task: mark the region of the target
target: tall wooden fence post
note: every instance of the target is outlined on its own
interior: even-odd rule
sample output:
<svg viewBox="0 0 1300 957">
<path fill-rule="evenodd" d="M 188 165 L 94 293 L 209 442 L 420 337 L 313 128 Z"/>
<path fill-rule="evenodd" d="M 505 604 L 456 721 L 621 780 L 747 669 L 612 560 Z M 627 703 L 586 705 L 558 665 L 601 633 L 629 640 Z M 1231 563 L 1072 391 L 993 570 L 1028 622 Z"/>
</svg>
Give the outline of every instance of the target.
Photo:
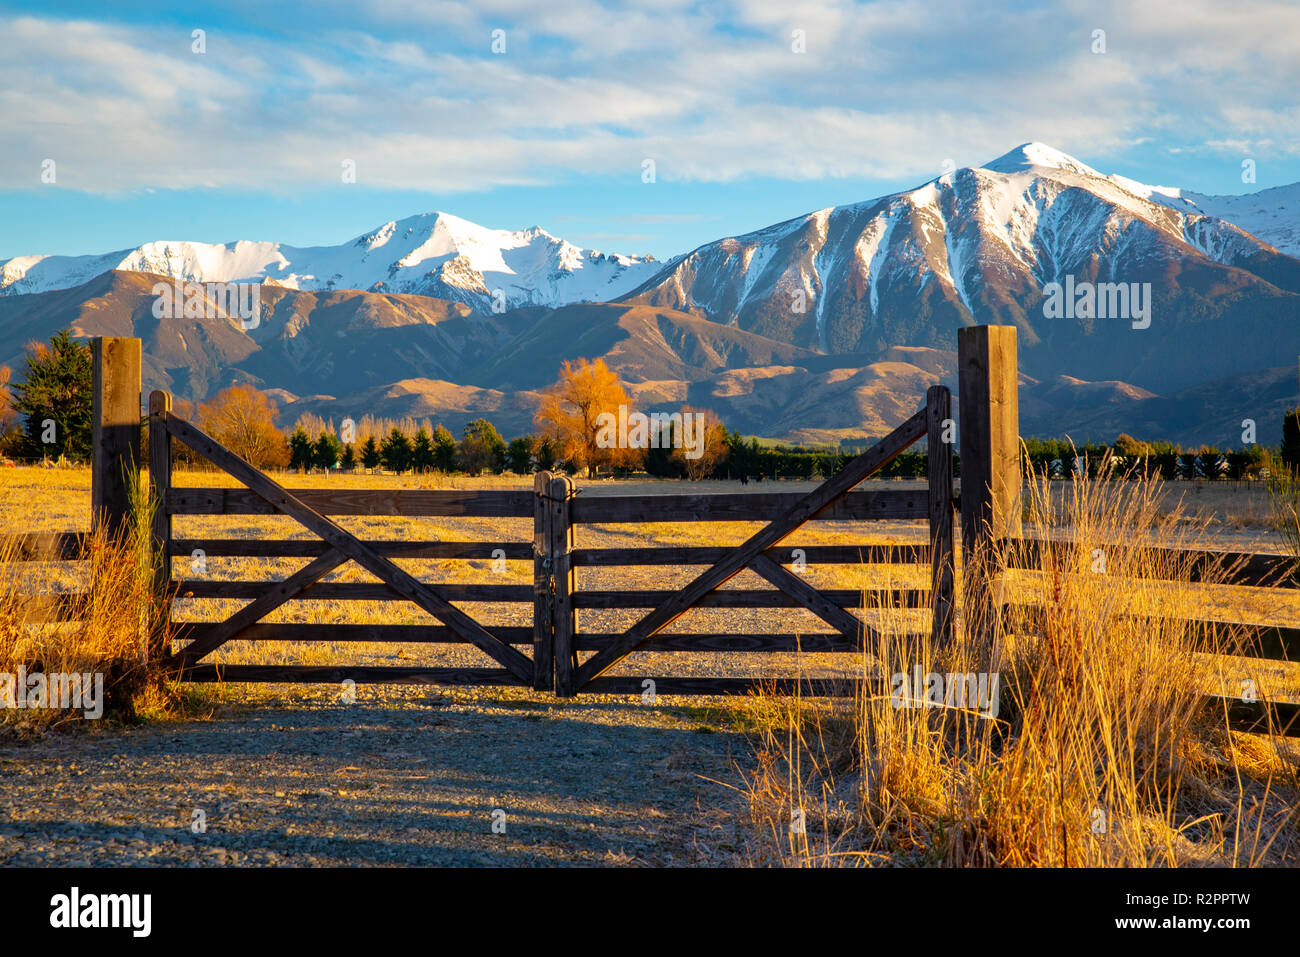
<svg viewBox="0 0 1300 957">
<path fill-rule="evenodd" d="M 102 527 L 112 536 L 125 534 L 132 514 L 131 485 L 139 479 L 139 454 L 141 435 L 141 340 L 136 338 L 96 337 L 92 340 L 93 380 L 93 413 L 91 497 L 92 527 Z"/>
<path fill-rule="evenodd" d="M 577 629 L 577 618 L 573 603 L 573 595 L 576 590 L 575 575 L 570 556 L 576 539 L 571 519 L 571 501 L 574 493 L 572 480 L 569 476 L 552 477 L 548 490 L 549 525 L 548 530 L 549 545 L 548 549 L 554 590 L 551 608 L 554 648 L 555 694 L 560 697 L 571 697 L 574 693 L 574 674 L 577 664 L 574 642 Z"/>
<path fill-rule="evenodd" d="M 149 653 L 151 660 L 161 660 L 172 654 L 168 639 L 170 631 L 171 597 L 170 591 L 171 568 L 172 518 L 166 507 L 172 479 L 172 445 L 165 419 L 172 409 L 172 395 L 166 391 L 153 391 L 149 399 L 149 467 L 151 502 L 153 507 L 152 524 L 153 555 L 157 609 L 157 619 Z"/>
<path fill-rule="evenodd" d="M 1001 629 L 1000 612 L 994 586 L 1003 571 L 996 565 L 1006 537 L 1019 537 L 1021 530 L 1021 484 L 1018 420 L 1016 329 L 1012 326 L 974 326 L 958 331 L 958 361 L 960 426 L 961 514 L 963 561 L 963 612 L 969 635 L 979 643 L 987 668 L 996 669 L 1001 661 Z"/>
<path fill-rule="evenodd" d="M 946 386 L 933 386 L 927 392 L 928 458 L 927 479 L 929 502 L 928 513 L 932 564 L 931 585 L 932 643 L 937 650 L 951 643 L 953 629 L 954 587 L 953 456 L 954 423 L 951 417 L 951 394 Z"/>
<path fill-rule="evenodd" d="M 541 471 L 534 476 L 534 580 L 533 651 L 534 671 L 533 688 L 537 690 L 553 690 L 555 685 L 553 652 L 554 634 L 551 605 L 550 574 L 551 566 L 549 524 L 550 510 L 547 496 L 552 474 L 548 471 Z"/>
</svg>

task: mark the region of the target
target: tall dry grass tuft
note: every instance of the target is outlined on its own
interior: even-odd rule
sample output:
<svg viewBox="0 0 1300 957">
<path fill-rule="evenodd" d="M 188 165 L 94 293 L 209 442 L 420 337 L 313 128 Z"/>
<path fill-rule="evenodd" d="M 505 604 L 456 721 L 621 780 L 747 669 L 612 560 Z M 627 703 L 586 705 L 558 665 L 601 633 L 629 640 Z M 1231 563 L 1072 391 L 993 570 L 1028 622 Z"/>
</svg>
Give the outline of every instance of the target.
<svg viewBox="0 0 1300 957">
<path fill-rule="evenodd" d="M 127 722 L 168 709 L 179 693 L 148 665 L 148 648 L 165 646 L 169 641 L 161 613 L 163 597 L 155 593 L 149 534 L 151 507 L 146 491 L 137 485 L 132 491 L 134 516 L 127 532 L 114 536 L 101 529 L 89 533 L 84 560 L 76 562 L 21 560 L 22 541 L 11 537 L 0 544 L 0 674 L 88 675 L 102 675 L 103 716 Z M 0 708 L 0 724 L 29 735 L 84 718 L 84 708 Z"/>
<path fill-rule="evenodd" d="M 935 648 L 929 637 L 900 637 L 917 626 L 900 609 L 879 610 L 880 629 L 863 658 L 864 693 L 840 706 L 766 699 L 767 721 L 751 791 L 754 818 L 775 837 L 781 862 L 797 864 L 875 863 L 995 866 L 1174 866 L 1201 863 L 1252 865 L 1296 860 L 1299 795 L 1293 765 L 1281 741 L 1229 732 L 1224 715 L 1204 707 L 1202 693 L 1226 685 L 1241 638 L 1229 628 L 1192 624 L 1178 616 L 1197 617 L 1196 589 L 1222 580 L 1223 570 L 1199 568 L 1163 549 L 1192 545 L 1183 516 L 1162 514 L 1159 480 L 1111 478 L 1057 482 L 1033 478 L 1026 492 L 1024 537 L 1064 542 L 1040 552 L 1029 570 L 1004 574 L 994 591 L 1006 608 L 998 648 L 981 638 L 983 621 L 961 620 L 951 647 Z M 787 826 L 802 811 L 803 829 Z"/>
</svg>

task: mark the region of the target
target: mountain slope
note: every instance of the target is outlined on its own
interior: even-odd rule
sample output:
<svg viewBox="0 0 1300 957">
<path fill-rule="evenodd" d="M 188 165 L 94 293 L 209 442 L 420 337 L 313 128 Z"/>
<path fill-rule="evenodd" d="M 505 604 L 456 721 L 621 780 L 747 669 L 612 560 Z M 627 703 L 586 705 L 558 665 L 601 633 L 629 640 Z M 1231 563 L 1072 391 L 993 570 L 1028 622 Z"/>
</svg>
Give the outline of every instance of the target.
<svg viewBox="0 0 1300 957">
<path fill-rule="evenodd" d="M 341 245 L 298 248 L 272 242 L 239 241 L 223 245 L 188 242 L 152 242 L 136 248 L 95 256 L 26 256 L 0 261 L 0 295 L 35 293 L 79 285 L 109 269 L 145 273 L 199 282 L 257 282 L 310 291 L 349 289 L 388 293 L 425 295 L 465 303 L 479 311 L 491 314 L 498 291 L 504 308 L 614 299 L 633 288 L 659 267 L 652 259 L 602 253 L 577 247 L 536 227 L 514 232 L 489 229 L 445 213 L 435 212 L 393 221 Z"/>
<path fill-rule="evenodd" d="M 22 346 L 31 339 L 43 340 L 66 325 L 78 336 L 136 336 L 143 340 L 145 389 L 165 388 L 184 398 L 201 399 L 235 381 L 248 381 L 260 387 L 284 389 L 296 395 L 342 394 L 414 377 L 451 378 L 497 351 L 511 336 L 500 318 L 478 315 L 465 305 L 422 296 L 384 295 L 347 290 L 319 293 L 263 286 L 260 325 L 245 332 L 234 320 L 219 318 L 154 318 L 152 286 L 163 277 L 114 270 L 73 289 L 0 298 L 0 363 L 20 367 Z"/>
<path fill-rule="evenodd" d="M 745 235 L 717 240 L 673 261 L 622 301 L 680 310 L 805 348 L 879 356 L 896 344 L 949 349 L 957 328 L 976 323 L 1009 323 L 1021 329 L 1022 364 L 1042 379 L 1065 371 L 1086 379 L 1122 379 L 1157 391 L 1267 364 L 1272 349 L 1300 350 L 1300 263 L 1230 223 L 1195 212 L 1177 210 L 1134 193 L 1071 157 L 1039 144 L 1026 144 L 979 169 L 960 169 L 912 190 L 863 203 L 826 209 Z M 1044 310 L 1046 290 L 1069 277 L 1088 282 L 1151 283 L 1151 326 L 1140 330 L 1118 318 L 1049 318 Z"/>
<path fill-rule="evenodd" d="M 683 313 L 650 307 L 615 304 L 570 305 L 545 314 L 489 361 L 466 375 L 470 380 L 503 388 L 540 388 L 556 380 L 562 361 L 576 357 L 601 358 L 627 383 L 661 380 L 699 380 L 724 369 L 806 361 L 816 358 L 813 352 Z"/>
</svg>

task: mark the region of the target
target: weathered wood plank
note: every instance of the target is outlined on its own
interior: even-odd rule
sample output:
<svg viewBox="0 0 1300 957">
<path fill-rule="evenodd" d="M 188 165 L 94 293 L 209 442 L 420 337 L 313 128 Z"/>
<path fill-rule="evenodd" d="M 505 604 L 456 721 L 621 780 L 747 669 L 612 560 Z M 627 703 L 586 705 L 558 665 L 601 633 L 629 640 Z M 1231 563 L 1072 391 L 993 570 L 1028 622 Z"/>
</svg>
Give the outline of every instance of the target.
<svg viewBox="0 0 1300 957">
<path fill-rule="evenodd" d="M 1238 731 L 1261 734 L 1271 733 L 1286 737 L 1300 737 L 1300 703 L 1283 701 L 1269 701 L 1262 698 L 1253 702 L 1216 695 L 1204 695 L 1203 699 L 1206 708 L 1216 715 L 1225 715 L 1229 726 Z"/>
<path fill-rule="evenodd" d="M 206 683 L 229 682 L 321 683 L 338 684 L 350 679 L 359 684 L 406 684 L 518 686 L 527 684 L 506 669 L 373 666 L 309 666 L 213 665 L 191 667 L 181 677 L 185 681 Z"/>
<path fill-rule="evenodd" d="M 1001 571 L 996 565 L 996 542 L 1006 537 L 1019 537 L 1021 525 L 1018 414 L 1018 378 L 1016 366 L 1016 330 L 1013 326 L 972 326 L 958 330 L 958 360 L 961 466 L 961 513 L 963 564 L 963 615 L 968 633 L 977 637 L 985 670 L 999 670 L 1002 651 L 995 587 Z"/>
<path fill-rule="evenodd" d="M 87 534 L 82 532 L 31 532 L 4 535 L 0 536 L 0 553 L 7 562 L 41 562 L 80 561 L 87 558 Z"/>
<path fill-rule="evenodd" d="M 769 678 L 754 676 L 743 676 L 708 678 L 661 676 L 632 677 L 612 676 L 593 679 L 581 690 L 594 693 L 642 696 L 650 687 L 646 682 L 653 682 L 654 695 L 737 695 L 752 694 L 761 691 L 786 695 L 801 694 L 808 697 L 853 697 L 865 689 L 878 687 L 880 683 L 850 678 Z"/>
<path fill-rule="evenodd" d="M 495 552 L 501 550 L 507 560 L 532 560 L 534 546 L 525 542 L 450 542 L 428 541 L 362 540 L 377 553 L 387 558 L 491 560 L 498 557 Z M 324 553 L 331 546 L 318 539 L 176 538 L 171 543 L 170 551 L 173 556 L 190 557 L 195 549 L 201 549 L 207 557 L 314 557 Z"/>
<path fill-rule="evenodd" d="M 930 608 L 928 589 L 826 589 L 818 592 L 840 607 L 893 608 Z M 677 592 L 670 590 L 584 590 L 574 594 L 574 606 L 580 609 L 616 609 L 657 607 Z M 803 606 L 799 600 L 779 590 L 759 589 L 715 590 L 695 601 L 691 607 L 754 608 L 786 608 Z"/>
<path fill-rule="evenodd" d="M 148 653 L 150 660 L 157 661 L 169 657 L 172 652 L 167 636 L 171 612 L 170 590 L 173 522 L 172 517 L 163 506 L 167 491 L 172 484 L 173 454 L 170 434 L 166 426 L 166 416 L 172 411 L 172 395 L 163 391 L 153 391 L 149 397 L 148 422 L 150 499 L 152 509 L 152 528 L 155 599 L 158 617 Z"/>
<path fill-rule="evenodd" d="M 1173 623 L 1182 623 L 1188 626 L 1215 626 L 1240 636 L 1245 643 L 1240 652 L 1241 656 L 1277 660 L 1300 661 L 1300 628 L 1210 619 L 1198 619 L 1181 616 L 1168 616 L 1166 620 Z M 1003 603 L 1004 615 L 1008 609 L 1014 608 L 1027 618 L 1031 623 L 1040 621 L 1045 612 L 1043 604 L 1027 601 L 1017 601 Z M 1135 615 L 1127 617 L 1137 620 L 1149 620 L 1152 616 Z"/>
<path fill-rule="evenodd" d="M 549 471 L 540 471 L 534 475 L 534 536 L 531 548 L 533 560 L 533 656 L 534 674 L 533 687 L 537 690 L 554 690 L 554 632 L 550 604 L 549 511 L 546 496 L 552 476 Z"/>
<path fill-rule="evenodd" d="M 772 492 L 768 493 L 703 493 L 697 494 L 580 496 L 572 503 L 572 521 L 579 524 L 710 521 L 737 521 L 766 522 L 796 506 L 807 497 L 801 492 Z M 815 517 L 819 520 L 904 520 L 921 521 L 927 518 L 927 495 L 924 489 L 871 489 L 846 493 L 842 499 L 832 503 Z"/>
<path fill-rule="evenodd" d="M 244 641 L 375 643 L 450 644 L 468 644 L 467 639 L 442 625 L 313 624 L 295 623 L 260 623 L 249 626 L 239 634 L 238 639 Z M 510 644 L 525 645 L 532 641 L 532 629 L 528 627 L 506 627 L 490 626 L 487 630 L 499 639 Z M 199 640 L 218 627 L 220 623 L 197 622 L 180 622 L 175 625 L 177 640 Z"/>
<path fill-rule="evenodd" d="M 746 567 L 758 555 L 776 545 L 809 520 L 817 516 L 867 477 L 886 465 L 919 439 L 926 431 L 926 412 L 923 408 L 875 445 L 852 460 L 837 474 L 803 497 L 787 511 L 665 601 L 629 630 L 619 642 L 591 657 L 575 672 L 575 689 L 600 676 L 640 643 L 678 618 L 708 594 L 724 584 Z"/>
<path fill-rule="evenodd" d="M 92 528 L 102 525 L 111 536 L 126 534 L 132 515 L 131 486 L 139 477 L 141 428 L 141 340 L 136 338 L 96 336 L 91 341 L 93 365 L 91 511 Z"/>
<path fill-rule="evenodd" d="M 574 566 L 608 567 L 658 565 L 711 565 L 724 558 L 731 549 L 724 547 L 702 546 L 666 546 L 662 547 L 595 548 L 580 548 L 573 551 L 571 561 Z M 807 564 L 917 564 L 930 562 L 931 554 L 929 545 L 891 545 L 779 546 L 763 553 L 783 565 L 796 559 L 792 553 L 796 548 L 802 553 L 801 557 Z"/>
<path fill-rule="evenodd" d="M 384 582 L 323 582 L 304 589 L 294 597 L 299 600 L 402 601 L 409 600 L 403 592 Z M 242 599 L 255 598 L 278 585 L 278 581 L 228 581 L 208 579 L 182 579 L 174 583 L 177 598 L 219 598 Z M 531 602 L 533 597 L 532 585 L 462 584 L 436 584 L 437 591 L 449 601 L 468 602 Z"/>
<path fill-rule="evenodd" d="M 928 433 L 927 471 L 927 485 L 929 497 L 929 522 L 931 565 L 932 634 L 935 648 L 942 648 L 952 643 L 955 608 L 954 585 L 955 574 L 953 497 L 952 426 L 950 392 L 945 386 L 933 386 L 927 392 Z"/>
<path fill-rule="evenodd" d="M 348 560 L 339 550 L 331 550 L 308 564 L 283 581 L 265 584 L 255 599 L 212 629 L 204 637 L 189 644 L 177 654 L 167 659 L 168 666 L 184 670 L 274 610 Z"/>
<path fill-rule="evenodd" d="M 438 516 L 530 518 L 533 514 L 532 493 L 525 490 L 478 490 L 366 489 L 293 489 L 292 494 L 304 506 L 321 515 L 382 515 L 415 517 Z M 174 488 L 168 494 L 167 507 L 172 514 L 276 514 L 279 510 L 253 492 L 245 489 Z"/>
<path fill-rule="evenodd" d="M 575 593 L 577 589 L 576 574 L 570 559 L 575 540 L 571 511 L 574 501 L 573 482 L 568 476 L 552 477 L 547 489 L 548 531 L 548 556 L 552 571 L 551 615 L 554 653 L 555 691 L 559 697 L 570 697 L 574 694 L 573 675 L 578 665 L 574 637 L 578 629 Z"/>
<path fill-rule="evenodd" d="M 1180 579 L 1185 573 L 1187 581 L 1202 582 L 1208 579 L 1216 583 L 1248 587 L 1274 587 L 1291 588 L 1300 587 L 1300 569 L 1295 558 L 1283 555 L 1228 551 L 1147 547 L 1143 544 L 1141 551 L 1168 562 L 1171 568 L 1178 568 Z M 1042 568 L 1049 557 L 1059 558 L 1069 556 L 1078 546 L 1071 541 L 1016 538 L 1005 540 L 1008 567 L 1033 570 Z M 1089 554 L 1094 545 L 1090 543 L 1087 549 Z"/>
<path fill-rule="evenodd" d="M 858 640 L 849 638 L 840 633 L 781 633 L 759 634 L 707 633 L 668 633 L 660 632 L 639 646 L 638 651 L 722 652 L 748 653 L 787 652 L 829 653 L 862 651 L 862 647 Z M 607 647 L 618 638 L 620 633 L 587 633 L 576 636 L 576 648 L 585 651 L 597 651 Z M 919 632 L 895 636 L 898 640 L 919 646 L 928 634 Z"/>
<path fill-rule="evenodd" d="M 474 620 L 444 599 L 433 589 L 366 546 L 353 535 L 309 507 L 294 495 L 183 420 L 169 414 L 166 421 L 171 432 L 192 449 L 245 484 L 248 488 L 328 542 L 340 552 L 395 588 L 406 597 L 460 633 L 524 682 L 532 681 L 532 663 L 523 654 L 493 637 Z"/>
</svg>

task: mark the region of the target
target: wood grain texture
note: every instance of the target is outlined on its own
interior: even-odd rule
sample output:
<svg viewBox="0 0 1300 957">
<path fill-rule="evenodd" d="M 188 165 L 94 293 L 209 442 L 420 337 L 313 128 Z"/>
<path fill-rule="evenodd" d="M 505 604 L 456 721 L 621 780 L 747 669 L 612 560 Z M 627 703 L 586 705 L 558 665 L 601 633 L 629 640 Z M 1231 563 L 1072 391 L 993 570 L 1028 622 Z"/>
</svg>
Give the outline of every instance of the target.
<svg viewBox="0 0 1300 957">
<path fill-rule="evenodd" d="M 953 499 L 953 443 L 944 439 L 951 438 L 951 394 L 945 386 L 934 386 L 927 391 L 927 411 L 928 423 L 927 486 L 929 498 L 929 540 L 931 556 L 931 581 L 932 633 L 935 649 L 944 648 L 952 643 L 955 609 L 955 557 Z"/>
</svg>

